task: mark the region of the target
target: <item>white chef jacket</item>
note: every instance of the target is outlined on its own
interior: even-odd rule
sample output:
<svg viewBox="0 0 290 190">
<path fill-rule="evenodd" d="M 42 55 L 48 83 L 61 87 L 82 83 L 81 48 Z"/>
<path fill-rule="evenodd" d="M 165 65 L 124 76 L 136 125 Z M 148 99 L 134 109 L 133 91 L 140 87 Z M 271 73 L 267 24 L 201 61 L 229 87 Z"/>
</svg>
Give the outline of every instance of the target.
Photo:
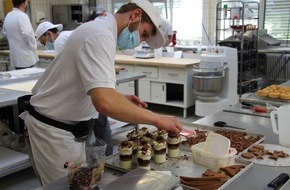
<svg viewBox="0 0 290 190">
<path fill-rule="evenodd" d="M 56 55 L 60 52 L 62 48 L 68 39 L 70 35 L 71 35 L 73 31 L 61 31 L 60 35 L 57 38 L 54 42 L 54 51 Z"/>
<path fill-rule="evenodd" d="M 30 101 L 38 112 L 50 118 L 67 123 L 73 123 L 76 121 L 83 121 L 95 117 L 96 111 L 92 103 L 91 98 L 88 94 L 89 89 L 100 87 L 111 88 L 115 88 L 116 83 L 115 64 L 115 55 L 117 40 L 117 28 L 115 18 L 111 13 L 106 16 L 99 17 L 93 21 L 85 23 L 76 28 L 72 33 L 61 51 L 49 65 L 32 90 L 33 96 Z"/>
<path fill-rule="evenodd" d="M 163 35 L 166 40 L 168 39 L 168 36 L 172 36 L 173 34 L 173 30 L 172 25 L 167 19 L 163 18 L 162 17 L 162 22 L 160 24 L 160 29 Z"/>
<path fill-rule="evenodd" d="M 3 26 L 3 33 L 7 38 L 9 43 L 11 68 L 18 67 L 29 67 L 40 61 L 36 52 L 37 48 L 37 43 L 35 37 L 34 31 L 30 22 L 28 15 L 22 11 L 16 8 L 12 8 L 14 9 L 6 15 Z"/>
</svg>

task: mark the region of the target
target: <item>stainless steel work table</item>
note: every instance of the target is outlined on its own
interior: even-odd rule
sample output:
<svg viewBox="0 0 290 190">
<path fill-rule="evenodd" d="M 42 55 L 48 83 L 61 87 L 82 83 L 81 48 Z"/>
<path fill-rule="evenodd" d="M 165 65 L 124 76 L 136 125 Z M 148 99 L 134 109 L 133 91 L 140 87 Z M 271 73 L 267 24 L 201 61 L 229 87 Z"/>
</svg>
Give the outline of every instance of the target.
<svg viewBox="0 0 290 190">
<path fill-rule="evenodd" d="M 264 117 L 259 117 L 252 115 L 233 113 L 221 111 L 198 120 L 193 123 L 205 125 L 212 126 L 215 121 L 224 121 L 231 125 L 244 128 L 249 132 L 262 134 L 267 136 L 264 143 L 271 144 L 278 144 L 278 136 L 272 132 L 270 118 Z M 254 164 L 252 168 L 247 171 L 229 185 L 226 189 L 232 190 L 251 189 L 262 189 L 275 177 L 279 174 L 283 172 L 290 174 L 290 167 L 277 167 Z M 110 169 L 106 168 L 104 176 L 100 183 L 107 184 L 124 174 L 124 173 Z M 67 178 L 68 177 L 64 177 L 49 185 L 43 187 L 43 190 L 53 189 L 56 190 L 64 189 L 68 189 Z"/>
<path fill-rule="evenodd" d="M 24 95 L 31 94 L 31 89 L 33 85 L 32 84 L 36 83 L 38 79 L 32 80 L 31 79 L 31 78 L 35 78 L 37 76 L 29 76 L 25 77 L 21 77 L 22 81 L 20 82 L 18 81 L 14 81 L 17 79 L 8 79 L 4 81 L 0 81 L 0 107 L 13 106 L 13 110 L 14 122 L 16 131 L 14 132 L 19 133 L 18 125 L 18 112 L 17 101 L 18 97 L 20 97 Z M 117 82 L 116 80 L 117 85 L 123 83 L 134 81 L 135 91 L 135 95 L 139 96 L 138 95 L 138 91 L 139 79 L 144 78 L 147 76 L 145 74 L 129 73 L 119 73 L 121 74 L 117 74 Z M 113 134 L 116 134 L 122 132 L 122 129 L 119 128 L 115 130 Z M 38 78 L 41 76 L 37 74 Z"/>
<path fill-rule="evenodd" d="M 261 117 L 253 115 L 244 114 L 227 112 L 222 111 L 217 113 L 210 115 L 193 123 L 199 124 L 213 126 L 213 123 L 217 121 L 223 121 L 230 125 L 245 128 L 249 132 L 262 134 L 267 136 L 263 143 L 270 144 L 278 144 L 278 135 L 274 134 L 272 130 L 270 118 L 265 117 Z M 231 183 L 231 184 L 225 188 L 229 190 L 253 189 L 257 190 L 260 189 L 264 189 L 268 183 L 282 172 L 290 174 L 290 167 L 275 166 L 268 166 L 256 164 L 253 164 L 252 168 L 247 171 L 238 178 Z"/>
<path fill-rule="evenodd" d="M 256 112 L 252 111 L 249 107 L 244 106 L 239 103 L 238 104 L 232 105 L 232 106 L 225 109 L 224 112 L 228 112 L 242 114 L 250 115 L 254 116 L 270 118 L 270 113 L 268 112 L 265 113 L 261 112 Z"/>
<path fill-rule="evenodd" d="M 0 108 L 3 107 L 12 106 L 13 108 L 13 115 L 14 119 L 15 131 L 17 133 L 19 133 L 19 125 L 17 99 L 22 96 L 25 95 L 31 94 L 31 92 L 32 84 L 36 83 L 38 78 L 42 75 L 32 75 L 24 77 L 20 77 L 22 82 L 19 82 L 20 78 L 0 80 Z M 138 80 L 147 76 L 143 74 L 129 73 L 121 73 L 117 75 L 117 84 L 133 81 L 134 81 L 135 89 L 139 89 L 138 88 Z M 125 127 L 120 127 L 120 125 L 117 126 L 119 127 L 112 128 L 112 135 L 117 134 L 137 127 L 139 126 L 130 125 L 126 124 L 128 125 Z M 30 162 L 29 164 L 25 163 L 25 164 L 20 165 L 11 169 L 11 171 L 9 170 L 2 174 L 0 175 L 4 176 L 9 174 L 31 166 Z M 19 84 L 20 85 L 19 89 L 25 89 L 24 91 L 20 90 L 17 90 L 17 84 Z M 21 84 L 28 83 L 27 88 L 24 84 L 22 87 Z M 136 90 L 134 94 L 138 95 L 138 91 Z M 10 85 L 15 85 L 15 87 L 11 87 Z"/>
</svg>

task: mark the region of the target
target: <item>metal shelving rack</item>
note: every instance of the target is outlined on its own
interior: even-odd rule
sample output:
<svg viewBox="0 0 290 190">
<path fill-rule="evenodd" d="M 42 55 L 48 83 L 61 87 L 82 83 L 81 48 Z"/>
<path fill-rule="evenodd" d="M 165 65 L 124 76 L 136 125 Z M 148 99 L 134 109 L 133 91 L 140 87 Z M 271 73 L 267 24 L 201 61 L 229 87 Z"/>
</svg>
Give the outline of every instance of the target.
<svg viewBox="0 0 290 190">
<path fill-rule="evenodd" d="M 258 2 L 251 1 L 246 2 L 240 1 L 221 1 L 217 3 L 216 10 L 216 45 L 232 47 L 238 49 L 238 92 L 240 95 L 247 92 L 252 92 L 257 90 L 258 86 L 257 72 L 258 64 L 258 37 L 259 15 L 259 10 L 260 6 Z"/>
</svg>

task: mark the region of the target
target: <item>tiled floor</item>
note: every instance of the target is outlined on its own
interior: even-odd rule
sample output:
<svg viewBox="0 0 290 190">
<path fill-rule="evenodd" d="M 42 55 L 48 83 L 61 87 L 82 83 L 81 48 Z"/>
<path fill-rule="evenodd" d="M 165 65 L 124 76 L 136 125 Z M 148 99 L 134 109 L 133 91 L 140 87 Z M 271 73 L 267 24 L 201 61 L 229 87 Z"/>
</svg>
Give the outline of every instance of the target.
<svg viewBox="0 0 290 190">
<path fill-rule="evenodd" d="M 36 177 L 34 173 L 32 168 L 28 168 L 28 169 L 23 170 L 4 177 L 0 178 L 0 190 L 33 190 L 39 187 L 41 187 L 40 183 Z M 192 122 L 196 120 L 197 118 L 194 114 L 194 107 L 189 108 L 188 111 L 188 116 L 185 120 L 183 117 L 183 110 L 184 109 L 165 106 L 150 104 L 148 108 L 149 109 L 155 112 L 168 115 L 173 115 L 179 118 L 180 121 L 185 122 Z M 114 144 L 116 145 L 114 150 L 117 151 L 117 145 L 124 134 L 119 134 L 121 135 L 117 135 L 114 139 Z"/>
</svg>

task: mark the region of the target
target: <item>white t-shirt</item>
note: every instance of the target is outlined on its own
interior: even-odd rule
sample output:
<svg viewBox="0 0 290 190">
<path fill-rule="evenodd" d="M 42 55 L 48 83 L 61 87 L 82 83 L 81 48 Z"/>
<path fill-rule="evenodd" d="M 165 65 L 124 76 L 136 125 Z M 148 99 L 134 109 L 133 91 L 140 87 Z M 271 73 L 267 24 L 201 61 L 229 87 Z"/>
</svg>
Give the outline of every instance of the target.
<svg viewBox="0 0 290 190">
<path fill-rule="evenodd" d="M 38 112 L 50 118 L 67 123 L 73 123 L 77 121 L 83 121 L 95 117 L 96 111 L 92 103 L 91 98 L 88 94 L 89 90 L 100 87 L 115 88 L 116 80 L 116 76 L 114 67 L 115 63 L 115 55 L 117 40 L 117 26 L 116 21 L 113 15 L 108 13 L 107 16 L 101 16 L 90 22 L 85 23 L 75 29 L 64 46 L 62 50 L 49 65 L 44 73 L 38 81 L 32 90 L 33 95 L 30 102 Z"/>
<path fill-rule="evenodd" d="M 33 65 L 39 61 L 37 53 L 36 54 L 37 46 L 34 31 L 30 22 L 28 15 L 16 8 L 12 8 L 14 9 L 6 15 L 3 26 L 3 33 L 7 38 L 9 43 L 11 68 L 18 67 L 28 67 Z"/>
<path fill-rule="evenodd" d="M 73 31 L 61 31 L 60 35 L 57 38 L 54 42 L 54 51 L 56 55 L 59 53 L 66 42 Z"/>
</svg>

